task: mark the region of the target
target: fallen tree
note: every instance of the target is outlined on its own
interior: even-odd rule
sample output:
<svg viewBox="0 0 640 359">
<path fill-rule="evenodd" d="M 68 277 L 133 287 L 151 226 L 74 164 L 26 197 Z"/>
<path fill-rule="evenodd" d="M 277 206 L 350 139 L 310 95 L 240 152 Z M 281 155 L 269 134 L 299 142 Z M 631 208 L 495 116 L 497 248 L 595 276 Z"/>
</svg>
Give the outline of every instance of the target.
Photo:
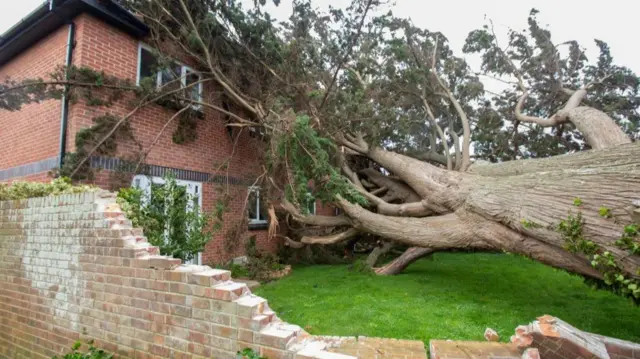
<svg viewBox="0 0 640 359">
<path fill-rule="evenodd" d="M 223 2 L 154 0 L 129 2 L 129 6 L 146 18 L 158 43 L 169 42 L 195 59 L 244 117 L 230 119 L 238 126 L 262 126 L 267 133 L 269 159 L 262 182 L 281 213 L 310 228 L 329 227 L 328 236 L 301 235 L 293 246 L 336 244 L 366 232 L 388 241 L 371 256 L 382 254 L 395 243 L 411 246 L 402 256 L 377 270 L 381 274 L 395 274 L 420 257 L 444 250 L 505 251 L 521 254 L 544 263 L 599 280 L 622 293 L 640 297 L 637 229 L 640 191 L 640 146 L 631 140 L 637 138 L 639 78 L 629 69 L 614 64 L 607 44 L 596 40 L 600 52 L 597 63 L 591 64 L 576 41 L 553 44 L 550 32 L 539 26 L 533 9 L 525 32 L 509 31 L 505 47 L 501 47 L 491 23 L 469 34 L 463 50 L 482 57 L 481 72 L 473 72 L 462 58 L 454 56 L 443 34 L 415 27 L 412 22 L 376 12 L 382 4 L 374 0 L 355 0 L 345 9 L 322 14 L 307 1 L 295 1 L 291 18 L 283 27 L 278 27 L 257 7 L 249 12 Z M 344 214 L 334 218 L 308 214 L 308 184 L 314 182 L 313 197 L 338 206 Z M 503 82 L 502 92 L 491 92 L 484 88 L 483 77 Z M 487 161 L 493 164 L 472 163 L 472 157 Z"/>
<path fill-rule="evenodd" d="M 151 29 L 150 43 L 156 44 L 167 58 L 188 58 L 206 82 L 216 88 L 200 100 L 173 94 L 185 106 L 195 105 L 223 114 L 235 137 L 246 128 L 262 128 L 268 160 L 255 183 L 266 189 L 274 209 L 270 214 L 272 230 L 285 217 L 318 234 L 286 237 L 292 248 L 341 243 L 366 233 L 384 240 L 383 246 L 371 253 L 370 266 L 395 243 L 410 247 L 401 256 L 377 269 L 378 274 L 396 274 L 418 259 L 442 250 L 510 251 L 602 282 L 619 293 L 640 297 L 638 224 L 640 220 L 640 148 L 638 142 L 639 79 L 630 69 L 614 64 L 608 45 L 596 39 L 600 51 L 596 62 L 589 62 L 583 50 L 575 40 L 555 44 L 549 31 L 539 26 L 533 9 L 524 32 L 510 30 L 502 47 L 491 23 L 470 33 L 462 51 L 482 57 L 481 71 L 472 71 L 463 58 L 455 55 L 443 34 L 419 28 L 388 13 L 380 14 L 379 0 L 353 0 L 346 9 L 334 9 L 325 14 L 313 8 L 309 1 L 294 1 L 292 17 L 280 27 L 258 7 L 246 11 L 234 2 L 199 0 L 128 0 L 121 3 L 142 17 Z M 309 215 L 309 201 L 318 199 L 342 209 L 340 217 Z M 502 84 L 498 91 L 484 87 L 488 80 Z M 313 182 L 312 196 L 307 192 Z"/>
</svg>

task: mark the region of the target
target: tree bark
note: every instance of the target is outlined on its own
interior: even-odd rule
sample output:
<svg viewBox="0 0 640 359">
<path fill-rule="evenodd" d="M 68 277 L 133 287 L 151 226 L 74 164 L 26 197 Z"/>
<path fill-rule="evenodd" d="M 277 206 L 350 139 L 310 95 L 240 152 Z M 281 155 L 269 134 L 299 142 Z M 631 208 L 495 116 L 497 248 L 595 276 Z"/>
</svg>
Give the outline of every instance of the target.
<svg viewBox="0 0 640 359">
<path fill-rule="evenodd" d="M 565 242 L 556 228 L 571 213 L 581 212 L 585 221 L 583 232 L 585 239 L 593 241 L 601 248 L 614 254 L 620 267 L 631 276 L 637 277 L 640 259 L 615 246 L 614 242 L 619 239 L 624 226 L 632 221 L 625 208 L 640 197 L 640 142 L 618 146 L 543 159 L 515 161 L 502 164 L 480 166 L 467 173 L 448 171 L 405 156 L 378 148 L 369 149 L 367 155 L 406 183 L 424 200 L 447 207 L 453 212 L 433 217 L 417 218 L 387 216 L 371 212 L 343 200 L 338 201 L 356 229 L 381 236 L 413 247 L 426 247 L 436 250 L 459 249 L 490 250 L 504 250 L 525 255 L 547 264 L 592 277 L 601 278 L 601 274 L 593 268 L 585 256 L 564 250 Z M 615 220 L 602 218 L 599 214 L 600 207 L 610 208 Z M 579 208 L 573 204 L 577 197 L 583 203 Z M 526 228 L 523 221 L 537 224 Z"/>
<path fill-rule="evenodd" d="M 394 275 L 398 274 L 402 272 L 411 264 L 420 259 L 433 254 L 434 251 L 430 248 L 412 247 L 405 251 L 402 255 L 390 262 L 383 266 L 379 268 L 375 269 L 375 273 L 379 275 Z"/>
</svg>

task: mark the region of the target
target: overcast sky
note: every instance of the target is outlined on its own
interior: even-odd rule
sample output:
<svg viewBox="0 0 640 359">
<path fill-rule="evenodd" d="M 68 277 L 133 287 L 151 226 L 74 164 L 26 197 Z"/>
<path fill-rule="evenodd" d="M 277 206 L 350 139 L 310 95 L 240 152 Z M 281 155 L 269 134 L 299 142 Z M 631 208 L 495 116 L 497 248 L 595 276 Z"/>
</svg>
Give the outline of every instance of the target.
<svg viewBox="0 0 640 359">
<path fill-rule="evenodd" d="M 441 1 L 417 0 L 396 0 L 396 5 L 391 7 L 396 15 L 411 18 L 416 25 L 434 31 L 440 31 L 446 35 L 455 51 L 460 55 L 463 43 L 469 31 L 480 27 L 485 23 L 484 16 L 493 19 L 497 32 L 506 33 L 507 28 L 522 29 L 526 26 L 526 19 L 530 9 L 534 7 L 541 11 L 539 17 L 543 25 L 549 25 L 555 44 L 570 40 L 577 40 L 589 50 L 586 54 L 592 58 L 597 54 L 592 39 L 597 38 L 609 43 L 616 63 L 632 68 L 636 73 L 640 73 L 640 49 L 637 38 L 638 16 L 640 12 L 640 1 L 632 0 L 612 0 L 593 2 L 594 5 L 585 5 L 585 0 L 445 0 Z M 0 0 L 0 34 L 12 26 L 43 2 L 43 0 Z M 282 0 L 279 7 L 269 6 L 269 10 L 277 19 L 287 19 L 291 9 L 291 0 Z M 344 6 L 349 0 L 312 0 L 318 7 L 326 9 L 329 4 L 336 6 Z M 472 67 L 478 62 L 470 58 Z M 242 0 L 251 4 L 254 0 Z"/>
</svg>

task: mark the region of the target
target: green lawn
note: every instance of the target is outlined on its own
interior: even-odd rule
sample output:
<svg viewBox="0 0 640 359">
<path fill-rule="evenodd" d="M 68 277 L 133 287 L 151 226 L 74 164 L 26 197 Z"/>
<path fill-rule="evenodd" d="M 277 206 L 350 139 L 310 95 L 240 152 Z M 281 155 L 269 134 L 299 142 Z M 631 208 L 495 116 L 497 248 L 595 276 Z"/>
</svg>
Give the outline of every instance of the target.
<svg viewBox="0 0 640 359">
<path fill-rule="evenodd" d="M 594 290 L 586 286 L 580 278 L 517 256 L 498 254 L 439 253 L 431 260 L 425 259 L 414 264 L 401 275 L 390 277 L 380 277 L 349 271 L 347 266 L 315 266 L 295 268 L 290 276 L 259 288 L 256 292 L 269 300 L 270 305 L 282 319 L 306 328 L 310 333 L 349 336 L 359 335 L 424 340 L 447 339 L 483 340 L 483 332 L 487 326 L 497 330 L 503 340 L 508 340 L 517 325 L 527 323 L 544 314 L 554 315 L 583 330 L 633 341 L 640 342 L 640 309 L 627 300 L 608 292 Z"/>
</svg>

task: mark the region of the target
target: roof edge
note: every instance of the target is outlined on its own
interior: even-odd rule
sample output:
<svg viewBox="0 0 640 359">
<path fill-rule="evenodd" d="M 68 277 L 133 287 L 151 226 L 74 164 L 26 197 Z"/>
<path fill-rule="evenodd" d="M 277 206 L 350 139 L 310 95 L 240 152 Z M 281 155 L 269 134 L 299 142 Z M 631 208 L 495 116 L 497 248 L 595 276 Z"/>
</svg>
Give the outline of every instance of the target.
<svg viewBox="0 0 640 359">
<path fill-rule="evenodd" d="M 120 5 L 110 0 L 57 0 L 53 3 L 49 0 L 38 7 L 0 36 L 0 66 L 5 64 L 61 26 L 70 23 L 78 14 L 88 13 L 134 37 L 138 38 L 145 37 L 150 29 L 140 20 Z"/>
</svg>

